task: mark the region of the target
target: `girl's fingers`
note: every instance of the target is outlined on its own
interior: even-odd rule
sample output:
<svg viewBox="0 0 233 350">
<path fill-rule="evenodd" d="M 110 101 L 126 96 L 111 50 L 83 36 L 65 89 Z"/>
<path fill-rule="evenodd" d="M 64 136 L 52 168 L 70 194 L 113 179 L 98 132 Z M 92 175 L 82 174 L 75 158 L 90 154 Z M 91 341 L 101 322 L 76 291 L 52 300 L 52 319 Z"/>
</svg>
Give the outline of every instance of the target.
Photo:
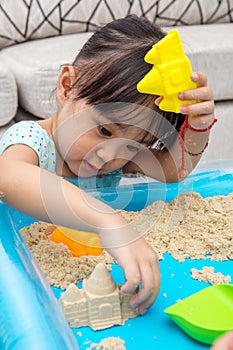
<svg viewBox="0 0 233 350">
<path fill-rule="evenodd" d="M 200 72 L 192 72 L 191 77 L 192 81 L 198 83 L 198 86 L 207 86 L 207 77 L 204 73 Z"/>
<path fill-rule="evenodd" d="M 140 259 L 132 259 L 130 263 L 127 260 L 125 266 L 120 265 L 124 269 L 124 273 L 126 282 L 121 286 L 121 291 L 124 293 L 134 293 L 139 286 L 139 289 L 136 294 L 132 295 L 131 302 L 132 307 L 138 307 L 138 311 L 143 314 L 153 303 L 158 293 L 160 284 L 160 274 L 157 256 L 153 250 L 149 250 L 146 255 L 141 254 Z"/>
<path fill-rule="evenodd" d="M 126 264 L 126 267 L 121 266 L 124 268 L 124 273 L 126 282 L 122 285 L 121 290 L 123 293 L 127 293 L 126 294 L 135 292 L 135 291 L 140 283 L 141 283 L 141 274 L 138 266 L 136 260 L 134 264 Z"/>
<path fill-rule="evenodd" d="M 201 101 L 203 102 L 187 105 L 182 105 L 180 109 L 181 113 L 191 115 L 198 115 L 199 119 L 203 114 L 205 116 L 210 115 L 211 119 L 213 119 L 214 109 L 214 103 L 211 99 L 210 101 Z"/>
<path fill-rule="evenodd" d="M 140 314 L 144 314 L 147 310 L 149 308 L 150 308 L 157 296 L 160 288 L 160 275 L 159 268 L 157 262 L 156 263 L 156 264 L 151 265 L 147 268 L 144 264 L 142 267 L 141 271 L 143 278 L 142 283 L 142 287 L 139 291 L 137 296 L 134 296 L 132 298 L 131 303 L 135 304 L 135 301 L 137 302 L 139 306 L 138 305 L 138 310 Z M 135 300 L 135 297 L 138 298 Z"/>
<path fill-rule="evenodd" d="M 182 113 L 190 116 L 189 121 L 190 125 L 195 128 L 200 129 L 204 129 L 213 123 L 215 109 L 213 92 L 207 85 L 207 78 L 205 74 L 200 72 L 193 72 L 191 76 L 193 81 L 197 82 L 198 88 L 184 91 L 179 94 L 179 99 L 184 101 L 184 104 L 181 106 L 180 111 Z M 191 104 L 185 104 L 185 100 L 186 101 L 196 101 Z M 192 118 L 192 116 L 196 116 L 198 118 Z"/>
<path fill-rule="evenodd" d="M 131 301 L 131 305 L 134 307 L 138 307 L 138 310 L 141 314 L 145 313 L 148 308 L 152 305 L 158 294 L 160 286 L 160 275 L 158 263 L 156 258 L 149 260 L 144 259 L 140 265 L 141 284 L 141 288 L 139 289 L 138 293 L 132 296 Z"/>
<path fill-rule="evenodd" d="M 178 96 L 180 100 L 198 100 L 202 101 L 213 100 L 214 97 L 213 96 L 212 90 L 208 87 L 207 86 L 203 86 L 198 88 L 184 91 L 180 93 L 179 94 Z"/>
<path fill-rule="evenodd" d="M 159 105 L 163 99 L 163 96 L 160 96 L 156 98 L 154 104 L 155 102 L 155 105 L 159 106 Z"/>
</svg>

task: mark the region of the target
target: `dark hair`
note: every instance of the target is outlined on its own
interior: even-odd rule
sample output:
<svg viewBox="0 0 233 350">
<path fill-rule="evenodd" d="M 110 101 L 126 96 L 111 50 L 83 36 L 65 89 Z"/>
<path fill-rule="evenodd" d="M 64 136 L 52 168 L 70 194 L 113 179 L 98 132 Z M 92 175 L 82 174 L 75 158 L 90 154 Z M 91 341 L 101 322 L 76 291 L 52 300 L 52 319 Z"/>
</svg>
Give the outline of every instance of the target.
<svg viewBox="0 0 233 350">
<path fill-rule="evenodd" d="M 163 38 L 166 34 L 162 29 L 144 18 L 140 18 L 134 15 L 131 15 L 124 18 L 112 21 L 94 33 L 91 37 L 85 44 L 75 59 L 73 65 L 77 68 L 78 74 L 77 79 L 73 87 L 77 91 L 76 95 L 77 99 L 84 98 L 88 104 L 96 106 L 102 104 L 116 102 L 134 103 L 148 107 L 159 114 L 168 121 L 178 130 L 183 123 L 184 119 L 184 115 L 161 111 L 154 103 L 156 96 L 152 95 L 139 93 L 136 88 L 137 84 L 148 72 L 152 66 L 144 61 L 144 57 L 154 44 Z M 170 141 L 166 141 L 165 149 L 169 148 L 169 144 L 173 144 L 176 134 L 173 138 L 169 137 Z M 164 148 L 161 144 L 158 149 Z"/>
</svg>

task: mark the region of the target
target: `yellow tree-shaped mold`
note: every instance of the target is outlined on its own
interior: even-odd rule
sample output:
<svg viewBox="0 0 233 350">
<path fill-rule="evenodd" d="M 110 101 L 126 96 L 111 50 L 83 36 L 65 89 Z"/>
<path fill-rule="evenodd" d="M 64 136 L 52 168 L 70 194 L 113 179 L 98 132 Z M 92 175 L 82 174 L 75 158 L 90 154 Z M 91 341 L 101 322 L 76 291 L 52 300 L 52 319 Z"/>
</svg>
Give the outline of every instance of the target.
<svg viewBox="0 0 233 350">
<path fill-rule="evenodd" d="M 192 67 L 188 58 L 185 54 L 179 34 L 178 30 L 170 30 L 167 35 L 152 47 L 145 56 L 144 60 L 148 63 L 153 65 L 152 69 L 141 79 L 137 85 L 138 92 L 157 95 L 163 97 L 163 99 L 159 106 L 161 110 L 169 111 L 179 113 L 181 105 L 194 103 L 196 101 L 182 101 L 178 99 L 178 94 L 183 91 L 196 88 L 197 84 L 191 80 Z"/>
</svg>

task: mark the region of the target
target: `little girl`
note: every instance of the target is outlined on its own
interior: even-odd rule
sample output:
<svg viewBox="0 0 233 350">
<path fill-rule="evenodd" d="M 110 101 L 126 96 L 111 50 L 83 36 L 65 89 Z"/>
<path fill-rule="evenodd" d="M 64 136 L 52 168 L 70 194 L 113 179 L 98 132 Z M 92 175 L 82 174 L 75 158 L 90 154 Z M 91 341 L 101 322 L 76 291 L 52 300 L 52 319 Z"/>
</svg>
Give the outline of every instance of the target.
<svg viewBox="0 0 233 350">
<path fill-rule="evenodd" d="M 161 29 L 144 19 L 132 15 L 123 19 L 115 20 L 96 32 L 88 41 L 77 56 L 73 64 L 64 66 L 60 75 L 57 86 L 57 96 L 58 108 L 57 113 L 48 119 L 36 122 L 24 121 L 14 125 L 3 136 L 0 142 L 0 190 L 2 199 L 8 204 L 26 214 L 41 220 L 76 229 L 97 232 L 103 245 L 123 269 L 126 281 L 121 290 L 125 293 L 133 292 L 140 285 L 139 291 L 131 299 L 132 307 L 138 307 L 140 313 L 144 313 L 153 303 L 159 291 L 160 276 L 156 254 L 142 236 L 116 212 L 110 207 L 94 198 L 64 178 L 74 177 L 85 178 L 113 172 L 133 173 L 141 172 L 163 182 L 172 182 L 182 180 L 190 172 L 197 163 L 208 142 L 209 131 L 214 122 L 214 107 L 213 96 L 204 73 L 193 73 L 191 77 L 198 85 L 197 89 L 180 92 L 179 97 L 184 103 L 179 114 L 164 112 L 158 108 L 162 97 L 138 93 L 136 85 L 152 67 L 142 59 L 153 45 L 166 35 Z M 198 103 L 186 105 L 184 100 L 197 100 Z"/>
</svg>

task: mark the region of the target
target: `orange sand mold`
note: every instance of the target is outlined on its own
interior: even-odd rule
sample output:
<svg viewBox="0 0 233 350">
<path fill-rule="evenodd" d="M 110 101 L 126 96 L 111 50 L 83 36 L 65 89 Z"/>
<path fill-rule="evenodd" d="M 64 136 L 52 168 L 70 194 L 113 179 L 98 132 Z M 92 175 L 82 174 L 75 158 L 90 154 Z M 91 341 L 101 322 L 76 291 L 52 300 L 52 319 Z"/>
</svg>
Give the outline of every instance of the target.
<svg viewBox="0 0 233 350">
<path fill-rule="evenodd" d="M 103 250 L 103 248 L 100 242 L 98 235 L 94 233 L 80 231 L 58 226 L 60 227 L 56 227 L 51 236 L 51 240 L 56 243 L 62 243 L 66 245 L 70 250 L 72 255 L 76 257 L 91 255 L 97 256 L 101 254 Z"/>
</svg>

